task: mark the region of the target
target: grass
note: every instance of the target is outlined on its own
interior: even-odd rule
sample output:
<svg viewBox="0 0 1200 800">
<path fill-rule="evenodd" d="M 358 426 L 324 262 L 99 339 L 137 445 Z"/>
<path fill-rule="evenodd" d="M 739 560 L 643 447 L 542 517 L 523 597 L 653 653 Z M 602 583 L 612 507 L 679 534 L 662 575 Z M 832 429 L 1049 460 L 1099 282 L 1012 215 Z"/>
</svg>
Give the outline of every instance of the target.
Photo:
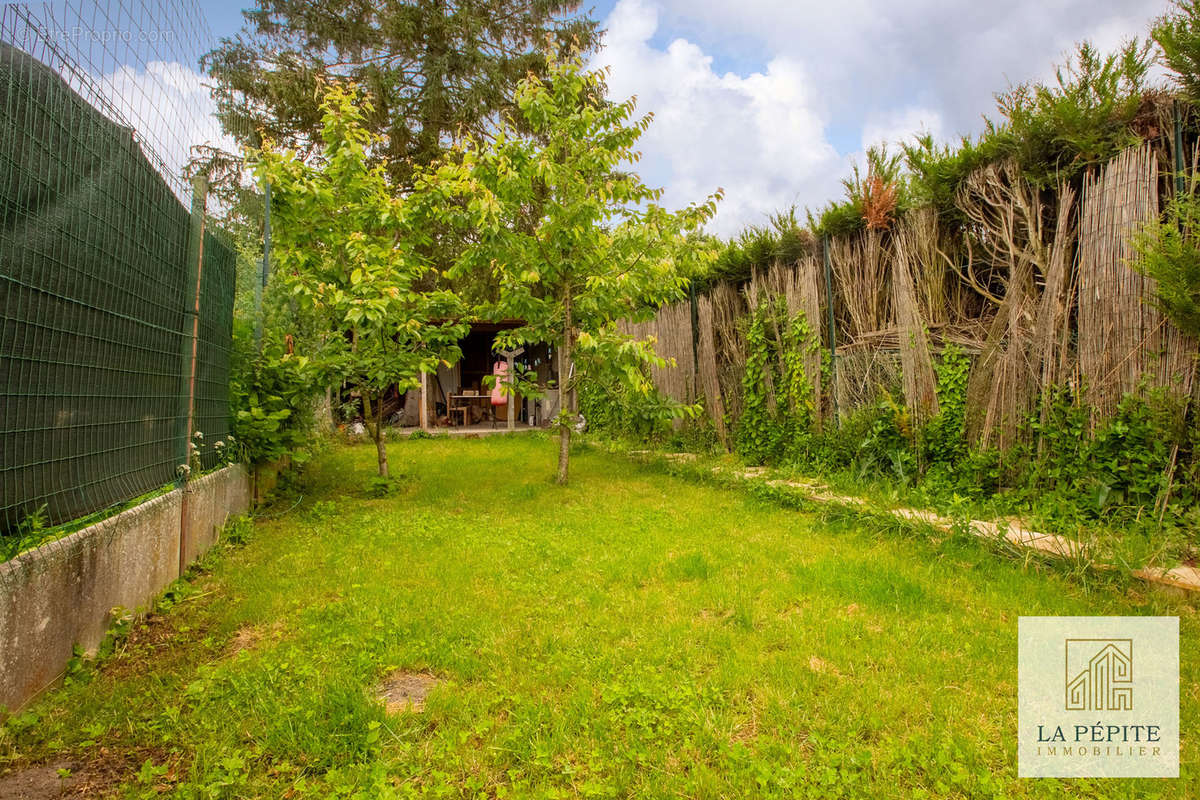
<svg viewBox="0 0 1200 800">
<path fill-rule="evenodd" d="M 901 481 L 891 470 L 860 466 L 823 469 L 786 463 L 766 466 L 765 478 L 820 483 L 833 493 L 858 497 L 879 510 L 902 508 L 928 510 L 951 518 L 987 521 L 1011 521 L 1028 530 L 1065 536 L 1087 546 L 1089 558 L 1097 564 L 1130 572 L 1143 567 L 1173 567 L 1182 563 L 1192 565 L 1200 558 L 1200 529 L 1192 520 L 1200 521 L 1196 512 L 1159 516 L 1151 506 L 1111 507 L 1104 511 L 1084 508 L 1091 502 L 1070 489 L 1040 491 L 1014 490 L 960 494 L 960 489 L 945 486 L 946 475 L 926 483 L 914 483 L 914 474 Z M 696 456 L 695 467 L 739 472 L 751 465 L 699 435 L 676 434 L 666 441 L 651 442 L 624 437 L 605 439 L 606 448 L 642 450 L 660 455 L 669 452 L 685 452 Z"/>
<path fill-rule="evenodd" d="M 243 545 L 222 547 L 199 571 L 97 666 L 81 668 L 60 688 L 8 722 L 0 736 L 0 769 L 69 758 L 81 764 L 122 763 L 118 795 L 200 797 L 1061 797 L 1187 797 L 1196 784 L 1200 688 L 1196 616 L 1190 607 L 1130 583 L 1081 583 L 1042 565 L 1006 560 L 969 539 L 926 540 L 842 518 L 831 522 L 739 492 L 685 481 L 590 448 L 578 451 L 569 488 L 552 485 L 554 442 L 529 435 L 478 440 L 421 439 L 388 446 L 399 489 L 384 498 L 372 497 L 373 448 L 336 448 L 309 466 L 297 508 L 237 530 Z M 1175 781 L 1038 781 L 1016 779 L 1016 635 L 1018 615 L 1177 614 L 1181 617 L 1183 777 Z M 387 715 L 371 690 L 396 669 L 439 677 L 423 712 Z"/>
</svg>

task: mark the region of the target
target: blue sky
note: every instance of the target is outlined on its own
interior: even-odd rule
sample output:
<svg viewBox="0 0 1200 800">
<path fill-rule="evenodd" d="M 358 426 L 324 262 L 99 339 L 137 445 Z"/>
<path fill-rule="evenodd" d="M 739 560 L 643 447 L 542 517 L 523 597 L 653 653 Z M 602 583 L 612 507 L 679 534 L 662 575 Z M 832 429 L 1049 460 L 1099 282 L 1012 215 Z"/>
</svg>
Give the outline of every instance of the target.
<svg viewBox="0 0 1200 800">
<path fill-rule="evenodd" d="M 1130 36 L 1144 36 L 1150 20 L 1167 10 L 1168 0 L 1009 0 L 1006 4 L 943 0 L 816 0 L 604 0 L 590 6 L 608 31 L 605 48 L 591 59 L 594 67 L 611 67 L 610 88 L 617 99 L 637 94 L 641 110 L 655 112 L 655 122 L 642 141 L 643 157 L 638 167 L 649 182 L 666 187 L 666 202 L 677 205 L 701 199 L 721 185 L 727 194 L 712 228 L 726 235 L 792 204 L 817 207 L 841 193 L 839 183 L 870 143 L 900 141 L 926 130 L 944 141 L 982 129 L 981 115 L 994 111 L 993 93 L 1025 80 L 1048 80 L 1075 42 L 1085 38 L 1108 50 Z M 215 36 L 229 35 L 240 29 L 242 0 L 200 0 Z"/>
</svg>

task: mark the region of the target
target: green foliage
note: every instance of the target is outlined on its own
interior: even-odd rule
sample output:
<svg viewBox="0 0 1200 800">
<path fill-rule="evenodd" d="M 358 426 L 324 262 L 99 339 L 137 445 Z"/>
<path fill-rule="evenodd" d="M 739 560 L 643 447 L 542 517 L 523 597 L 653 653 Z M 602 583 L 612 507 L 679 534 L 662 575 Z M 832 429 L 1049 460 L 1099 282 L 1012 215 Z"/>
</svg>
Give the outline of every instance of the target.
<svg viewBox="0 0 1200 800">
<path fill-rule="evenodd" d="M 749 279 L 754 271 L 767 269 L 776 263 L 792 264 L 805 255 L 813 252 L 814 237 L 797 216 L 797 210 L 794 206 L 786 211 L 773 214 L 768 226 L 752 226 L 719 247 L 716 257 L 704 271 L 692 280 L 698 292 L 722 281 L 740 282 Z"/>
<path fill-rule="evenodd" d="M 372 5 L 367 14 L 360 3 L 337 0 L 316 6 L 296 0 L 261 0 L 245 13 L 246 25 L 238 36 L 225 39 L 203 58 L 203 67 L 214 82 L 217 113 L 225 131 L 243 146 L 259 147 L 265 138 L 301 150 L 309 150 L 321 141 L 323 88 L 332 83 L 353 82 L 365 88 L 373 103 L 363 122 L 369 132 L 383 137 L 382 153 L 392 180 L 408 186 L 414 169 L 433 163 L 448 141 L 463 134 L 488 135 L 510 105 L 514 86 L 530 72 L 542 73 L 546 67 L 541 51 L 549 39 L 557 49 L 572 45 L 590 49 L 597 39 L 597 21 L 576 12 L 577 3 L 518 0 L 484 0 L 480 2 L 385 2 Z"/>
<path fill-rule="evenodd" d="M 952 144 L 939 145 L 929 133 L 902 144 L 901 153 L 889 153 L 885 145 L 868 148 L 865 159 L 843 182 L 843 196 L 815 212 L 809 210 L 805 225 L 796 225 L 792 239 L 810 242 L 817 238 L 853 235 L 867 227 L 884 230 L 911 208 L 933 206 L 946 232 L 967 223 L 955 200 L 966 178 L 981 167 L 1004 161 L 1016 162 L 1022 176 L 1040 189 L 1055 188 L 1062 182 L 1077 181 L 1085 169 L 1102 164 L 1155 128 L 1154 90 L 1149 84 L 1153 54 L 1150 43 L 1131 39 L 1111 53 L 1103 54 L 1087 41 L 1078 45 L 1067 62 L 1056 69 L 1054 81 L 1021 83 L 997 95 L 997 119 L 986 120 L 984 131 L 977 137 L 964 137 Z M 775 234 L 771 229 L 751 227 L 726 244 L 703 286 L 722 280 L 742 280 L 772 262 Z M 1200 85 L 1196 64 L 1200 61 L 1199 1 L 1179 0 L 1177 14 L 1161 20 L 1154 35 L 1164 42 L 1173 35 L 1178 42 L 1177 76 L 1183 85 Z"/>
<path fill-rule="evenodd" d="M 238 319 L 235 323 L 230 382 L 231 406 L 234 415 L 232 429 L 248 460 L 255 465 L 287 456 L 302 460 L 310 443 L 313 430 L 311 406 L 321 374 L 309 358 L 287 353 L 283 338 L 272 334 L 264 337 L 261 350 L 255 345 L 250 322 Z"/>
<path fill-rule="evenodd" d="M 833 201 L 819 212 L 815 218 L 810 215 L 809 220 L 811 228 L 816 236 L 849 236 L 862 230 L 865 226 L 862 204 L 855 198 L 838 201 Z"/>
<path fill-rule="evenodd" d="M 742 383 L 742 413 L 737 421 L 735 431 L 736 452 L 751 464 L 762 464 L 778 457 L 783 440 L 776 416 L 769 407 L 768 383 L 774 361 L 772 343 L 768 334 L 768 307 L 765 301 L 750 314 L 745 339 L 746 357 Z"/>
<path fill-rule="evenodd" d="M 932 206 L 938 213 L 940 219 L 961 223 L 965 221 L 956 201 L 958 189 L 968 176 L 996 158 L 995 141 L 984 136 L 978 141 L 963 136 L 955 145 L 938 145 L 930 134 L 922 134 L 902 146 L 913 206 Z"/>
<path fill-rule="evenodd" d="M 1151 35 L 1162 51 L 1162 61 L 1169 70 L 1176 85 L 1185 97 L 1193 103 L 1200 103 L 1200 0 L 1173 0 L 1173 11 L 1159 18 L 1152 29 Z"/>
<path fill-rule="evenodd" d="M 396 492 L 398 487 L 395 481 L 390 477 L 384 477 L 379 475 L 375 475 L 368 479 L 367 486 L 367 496 L 376 499 L 386 497 Z"/>
<path fill-rule="evenodd" d="M 913 502 L 947 509 L 968 502 L 988 505 L 994 513 L 1024 513 L 1034 510 L 1050 524 L 1071 525 L 1087 521 L 1130 522 L 1162 512 L 1167 527 L 1183 525 L 1200 487 L 1194 455 L 1200 435 L 1183 427 L 1181 402 L 1160 390 L 1125 397 L 1113 417 L 1094 427 L 1093 414 L 1068 387 L 1054 390 L 1025 425 L 1026 435 L 1007 452 L 971 448 L 964 425 L 970 359 L 957 348 L 948 348 L 935 366 L 940 412 L 918 430 L 898 394 L 884 390 L 877 402 L 855 409 L 819 434 L 811 431 L 811 415 L 784 412 L 787 383 L 774 365 L 780 363 L 770 308 L 764 303 L 751 315 L 747 332 L 747 370 L 743 381 L 744 413 L 734 426 L 736 452 L 746 463 L 784 465 L 806 473 L 914 492 Z M 1172 449 L 1180 448 L 1170 509 L 1163 509 Z M 768 387 L 775 388 L 777 404 L 772 408 Z"/>
<path fill-rule="evenodd" d="M 645 393 L 621 380 L 607 380 L 601 371 L 579 387 L 579 411 L 586 421 L 588 431 L 600 433 L 615 438 L 625 438 L 642 441 L 661 441 L 671 433 L 674 424 L 682 417 L 691 420 L 698 419 L 700 408 L 694 405 L 681 405 L 652 387 L 650 391 Z"/>
<path fill-rule="evenodd" d="M 273 244 L 278 278 L 308 323 L 294 343 L 299 353 L 316 363 L 330 384 L 346 383 L 357 389 L 364 403 L 364 416 L 379 453 L 379 473 L 386 478 L 388 468 L 383 442 L 382 395 L 393 386 L 401 392 L 418 387 L 420 374 L 435 372 L 439 364 L 454 362 L 459 356 L 458 341 L 467 331 L 458 297 L 449 291 L 428 288 L 438 274 L 430 254 L 431 232 L 442 215 L 444 196 L 461 190 L 449 172 L 416 171 L 412 190 L 402 193 L 388 177 L 385 164 L 372 166 L 372 148 L 380 143 L 363 125 L 372 104 L 360 100 L 356 90 L 330 87 L 322 104 L 323 117 L 321 158 L 313 161 L 294 151 L 280 151 L 270 143 L 251 155 L 259 178 L 273 185 Z M 262 422 L 269 425 L 278 409 L 263 409 Z"/>
<path fill-rule="evenodd" d="M 1182 442 L 1180 405 L 1162 392 L 1151 392 L 1145 399 L 1130 395 L 1122 400 L 1115 415 L 1088 435 L 1090 412 L 1066 390 L 1055 392 L 1050 401 L 1046 423 L 1031 422 L 1040 451 L 1024 481 L 1029 490 L 1055 490 L 1073 498 L 1079 511 L 1089 517 L 1111 516 L 1124 517 L 1137 516 L 1155 505 L 1166 486 L 1166 470 L 1173 444 Z"/>
<path fill-rule="evenodd" d="M 1003 121 L 1002 125 L 989 124 L 984 138 L 991 139 L 995 158 L 1013 158 L 1021 168 L 1023 176 L 1039 188 L 1050 188 L 1114 157 L 1120 150 L 1141 140 L 1131 126 L 1141 105 L 1153 56 L 1149 42 L 1141 43 L 1132 38 L 1113 53 L 1103 54 L 1087 41 L 1079 45 L 1070 61 L 1056 70 L 1055 84 L 1028 83 L 1017 85 L 996 98 Z"/>
<path fill-rule="evenodd" d="M 111 609 L 109 626 L 94 653 L 89 653 L 77 644 L 73 649 L 73 653 L 66 666 L 64 681 L 64 685 L 85 684 L 94 680 L 97 674 L 97 669 L 123 647 L 130 634 L 135 621 L 134 613 L 120 606 Z"/>
<path fill-rule="evenodd" d="M 227 520 L 221 530 L 221 539 L 228 544 L 235 546 L 242 546 L 248 543 L 253 533 L 253 520 L 248 515 L 238 515 Z"/>
<path fill-rule="evenodd" d="M 894 219 L 905 212 L 911 203 L 910 192 L 902 154 L 888 152 L 887 143 L 868 146 L 864 168 L 855 163 L 850 177 L 842 180 L 844 200 L 831 202 L 815 219 L 809 214 L 809 223 L 815 237 L 844 236 L 856 233 L 871 224 L 879 228 L 887 228 Z"/>
<path fill-rule="evenodd" d="M 1171 199 L 1163 220 L 1150 223 L 1133 239 L 1136 256 L 1131 265 L 1156 282 L 1155 298 L 1162 311 L 1185 333 L 1193 337 L 1200 337 L 1200 245 L 1197 241 L 1197 235 L 1200 231 L 1200 201 L 1193 192 Z"/>
<path fill-rule="evenodd" d="M 912 204 L 933 206 L 944 220 L 964 222 L 955 201 L 959 188 L 968 176 L 985 165 L 1007 159 L 1015 160 L 1024 176 L 1039 188 L 1052 188 L 1079 175 L 1086 168 L 1106 161 L 1140 138 L 1133 126 L 1142 104 L 1152 57 L 1149 46 L 1132 40 L 1112 54 L 1101 54 L 1087 41 L 1078 46 L 1070 61 L 1057 69 L 1054 84 L 1023 83 L 997 95 L 999 121 L 988 120 L 984 131 L 978 138 L 964 137 L 953 145 L 938 145 L 930 134 L 918 136 L 902 146 Z"/>
<path fill-rule="evenodd" d="M 934 366 L 937 382 L 936 390 L 939 408 L 937 414 L 927 422 L 922 432 L 921 439 L 926 463 L 953 465 L 965 456 L 968 450 L 965 426 L 967 387 L 971 363 L 970 358 L 954 345 L 946 348 L 941 358 Z"/>
<path fill-rule="evenodd" d="M 820 347 L 819 334 L 812 329 L 803 311 L 798 311 L 789 318 L 785 304 L 779 299 L 777 309 L 782 345 L 779 355 L 779 390 L 782 403 L 782 413 L 786 416 L 784 427 L 786 438 L 794 442 L 810 433 L 814 425 L 818 411 L 815 405 L 810 377 L 806 372 L 804 364 L 806 358 L 816 353 Z"/>
<path fill-rule="evenodd" d="M 816 412 L 813 401 L 811 384 L 804 368 L 805 357 L 815 352 L 819 344 L 802 311 L 790 316 L 783 301 L 781 297 L 773 303 L 764 298 L 749 316 L 746 333 L 746 362 L 742 382 L 742 414 L 734 428 L 735 450 L 747 461 L 754 464 L 769 463 L 805 450 L 812 430 Z"/>
<path fill-rule="evenodd" d="M 793 461 L 793 466 L 825 472 L 846 471 L 858 480 L 873 478 L 891 480 L 903 486 L 913 483 L 919 475 L 918 449 L 914 446 L 915 433 L 908 410 L 889 392 L 883 392 L 877 402 L 856 409 L 844 417 L 837 426 L 828 425 L 822 434 L 815 438 L 806 456 Z"/>
<path fill-rule="evenodd" d="M 952 459 L 935 463 L 924 481 L 924 493 L 937 501 L 959 494 L 982 501 L 1003 495 L 1011 509 L 1034 508 L 1063 524 L 1075 521 L 1135 521 L 1157 510 L 1166 517 L 1163 507 L 1173 446 L 1179 446 L 1181 468 L 1173 486 L 1175 502 L 1171 515 L 1178 519 L 1197 492 L 1198 483 L 1186 465 L 1193 449 L 1182 426 L 1182 403 L 1161 390 L 1149 391 L 1143 396 L 1129 395 L 1122 399 L 1114 416 L 1094 427 L 1093 413 L 1070 388 L 1061 387 L 1051 391 L 1042 404 L 1044 410 L 1027 421 L 1028 436 L 1008 452 L 953 449 Z"/>
<path fill-rule="evenodd" d="M 689 277 L 701 271 L 713 254 L 698 233 L 715 210 L 719 192 L 702 203 L 673 213 L 656 204 L 662 192 L 646 186 L 627 166 L 637 160 L 635 145 L 650 123 L 650 117 L 635 118 L 635 101 L 607 102 L 603 73 L 587 71 L 577 53 L 562 61 L 550 54 L 547 78 L 530 75 L 518 85 L 515 100 L 527 137 L 518 126 L 506 125 L 491 142 L 463 148 L 439 168 L 437 176 L 460 187 L 458 212 L 447 216 L 462 229 L 475 231 L 474 243 L 463 254 L 455 270 L 456 277 L 487 276 L 494 290 L 477 311 L 482 317 L 520 320 L 525 324 L 498 334 L 497 345 L 510 348 L 537 342 L 552 342 L 559 360 L 560 434 L 567 443 L 575 416 L 568 405 L 571 391 L 591 381 L 612 380 L 648 400 L 654 391 L 645 367 L 666 364 L 653 350 L 653 342 L 636 340 L 619 330 L 616 320 L 648 317 L 662 303 L 682 298 Z M 569 447 L 560 448 L 559 482 L 566 482 Z"/>
<path fill-rule="evenodd" d="M 1027 479 L 1030 484 L 1046 490 L 1069 489 L 1079 477 L 1087 462 L 1091 424 L 1090 410 L 1078 400 L 1076 393 L 1066 386 L 1053 389 L 1043 398 L 1044 416 L 1033 418 L 1029 424 L 1039 452 L 1039 457 L 1031 463 Z"/>
<path fill-rule="evenodd" d="M 47 511 L 47 505 L 44 504 L 23 519 L 16 528 L 15 535 L 0 536 L 0 563 L 9 560 L 22 552 L 36 547 L 61 535 L 58 529 L 52 527 L 48 524 Z"/>
<path fill-rule="evenodd" d="M 664 440 L 664 446 L 672 452 L 685 452 L 712 455 L 726 453 L 725 447 L 710 417 L 705 414 L 700 414 L 696 419 L 682 425 L 670 432 Z"/>
</svg>

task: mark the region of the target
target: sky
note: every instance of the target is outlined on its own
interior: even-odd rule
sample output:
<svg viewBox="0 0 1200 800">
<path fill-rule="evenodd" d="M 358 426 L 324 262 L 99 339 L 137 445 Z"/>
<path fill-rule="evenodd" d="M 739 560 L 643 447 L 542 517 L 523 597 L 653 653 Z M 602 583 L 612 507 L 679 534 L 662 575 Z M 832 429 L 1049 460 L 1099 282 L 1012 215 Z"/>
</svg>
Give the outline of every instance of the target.
<svg viewBox="0 0 1200 800">
<path fill-rule="evenodd" d="M 649 183 L 666 187 L 664 203 L 676 206 L 700 199 L 719 185 L 727 194 L 711 227 L 721 235 L 732 235 L 745 226 L 765 223 L 771 213 L 792 206 L 818 208 L 843 194 L 840 183 L 870 144 L 903 141 L 924 130 L 945 142 L 983 129 L 982 114 L 994 112 L 994 94 L 1020 81 L 1053 79 L 1054 67 L 1084 38 L 1109 51 L 1131 35 L 1144 35 L 1151 20 L 1166 10 L 1167 0 L 1011 0 L 1007 3 L 863 0 L 620 0 L 603 8 L 606 45 L 592 63 L 611 67 L 610 92 L 617 99 L 636 94 L 641 109 L 655 112 L 655 122 L 643 139 L 640 172 Z"/>
<path fill-rule="evenodd" d="M 591 58 L 591 67 L 610 67 L 609 94 L 618 101 L 636 94 L 640 112 L 654 112 L 654 122 L 640 143 L 639 172 L 649 185 L 665 187 L 664 204 L 674 207 L 701 200 L 721 186 L 726 195 L 709 229 L 726 237 L 792 206 L 818 208 L 842 195 L 840 183 L 870 144 L 902 141 L 924 131 L 945 142 L 982 130 L 982 115 L 994 112 L 994 93 L 1028 80 L 1049 80 L 1078 40 L 1088 39 L 1105 51 L 1132 35 L 1144 36 L 1151 20 L 1166 10 L 1170 0 L 1011 0 L 1005 3 L 934 0 L 606 0 L 590 6 L 606 31 L 604 47 Z M 240 9 L 249 0 L 198 0 L 214 37 L 233 35 L 242 26 Z M 205 113 L 203 92 L 189 91 L 188 100 L 198 114 Z M 119 80 L 136 83 L 138 75 L 126 71 Z"/>
</svg>

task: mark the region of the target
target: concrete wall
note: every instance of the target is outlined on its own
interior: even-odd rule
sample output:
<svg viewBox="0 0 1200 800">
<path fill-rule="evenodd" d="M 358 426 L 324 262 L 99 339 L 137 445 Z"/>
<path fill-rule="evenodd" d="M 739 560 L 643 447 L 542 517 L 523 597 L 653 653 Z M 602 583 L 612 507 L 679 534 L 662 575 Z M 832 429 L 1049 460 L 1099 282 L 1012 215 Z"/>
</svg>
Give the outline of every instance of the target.
<svg viewBox="0 0 1200 800">
<path fill-rule="evenodd" d="M 216 541 L 218 531 L 230 516 L 245 512 L 251 505 L 251 484 L 249 476 L 241 465 L 237 465 L 223 470 L 207 474 L 187 485 L 184 490 L 184 503 L 181 540 L 184 553 L 183 563 L 189 563 L 203 555 Z"/>
<path fill-rule="evenodd" d="M 61 675 L 77 644 L 90 652 L 100 644 L 110 623 L 111 610 L 118 606 L 133 610 L 145 607 L 180 574 L 180 546 L 184 546 L 185 564 L 201 556 L 215 541 L 217 532 L 228 516 L 249 510 L 251 488 L 246 470 L 237 464 L 199 478 L 184 489 L 175 490 L 0 565 L 0 705 L 13 711 L 52 683 Z"/>
</svg>

